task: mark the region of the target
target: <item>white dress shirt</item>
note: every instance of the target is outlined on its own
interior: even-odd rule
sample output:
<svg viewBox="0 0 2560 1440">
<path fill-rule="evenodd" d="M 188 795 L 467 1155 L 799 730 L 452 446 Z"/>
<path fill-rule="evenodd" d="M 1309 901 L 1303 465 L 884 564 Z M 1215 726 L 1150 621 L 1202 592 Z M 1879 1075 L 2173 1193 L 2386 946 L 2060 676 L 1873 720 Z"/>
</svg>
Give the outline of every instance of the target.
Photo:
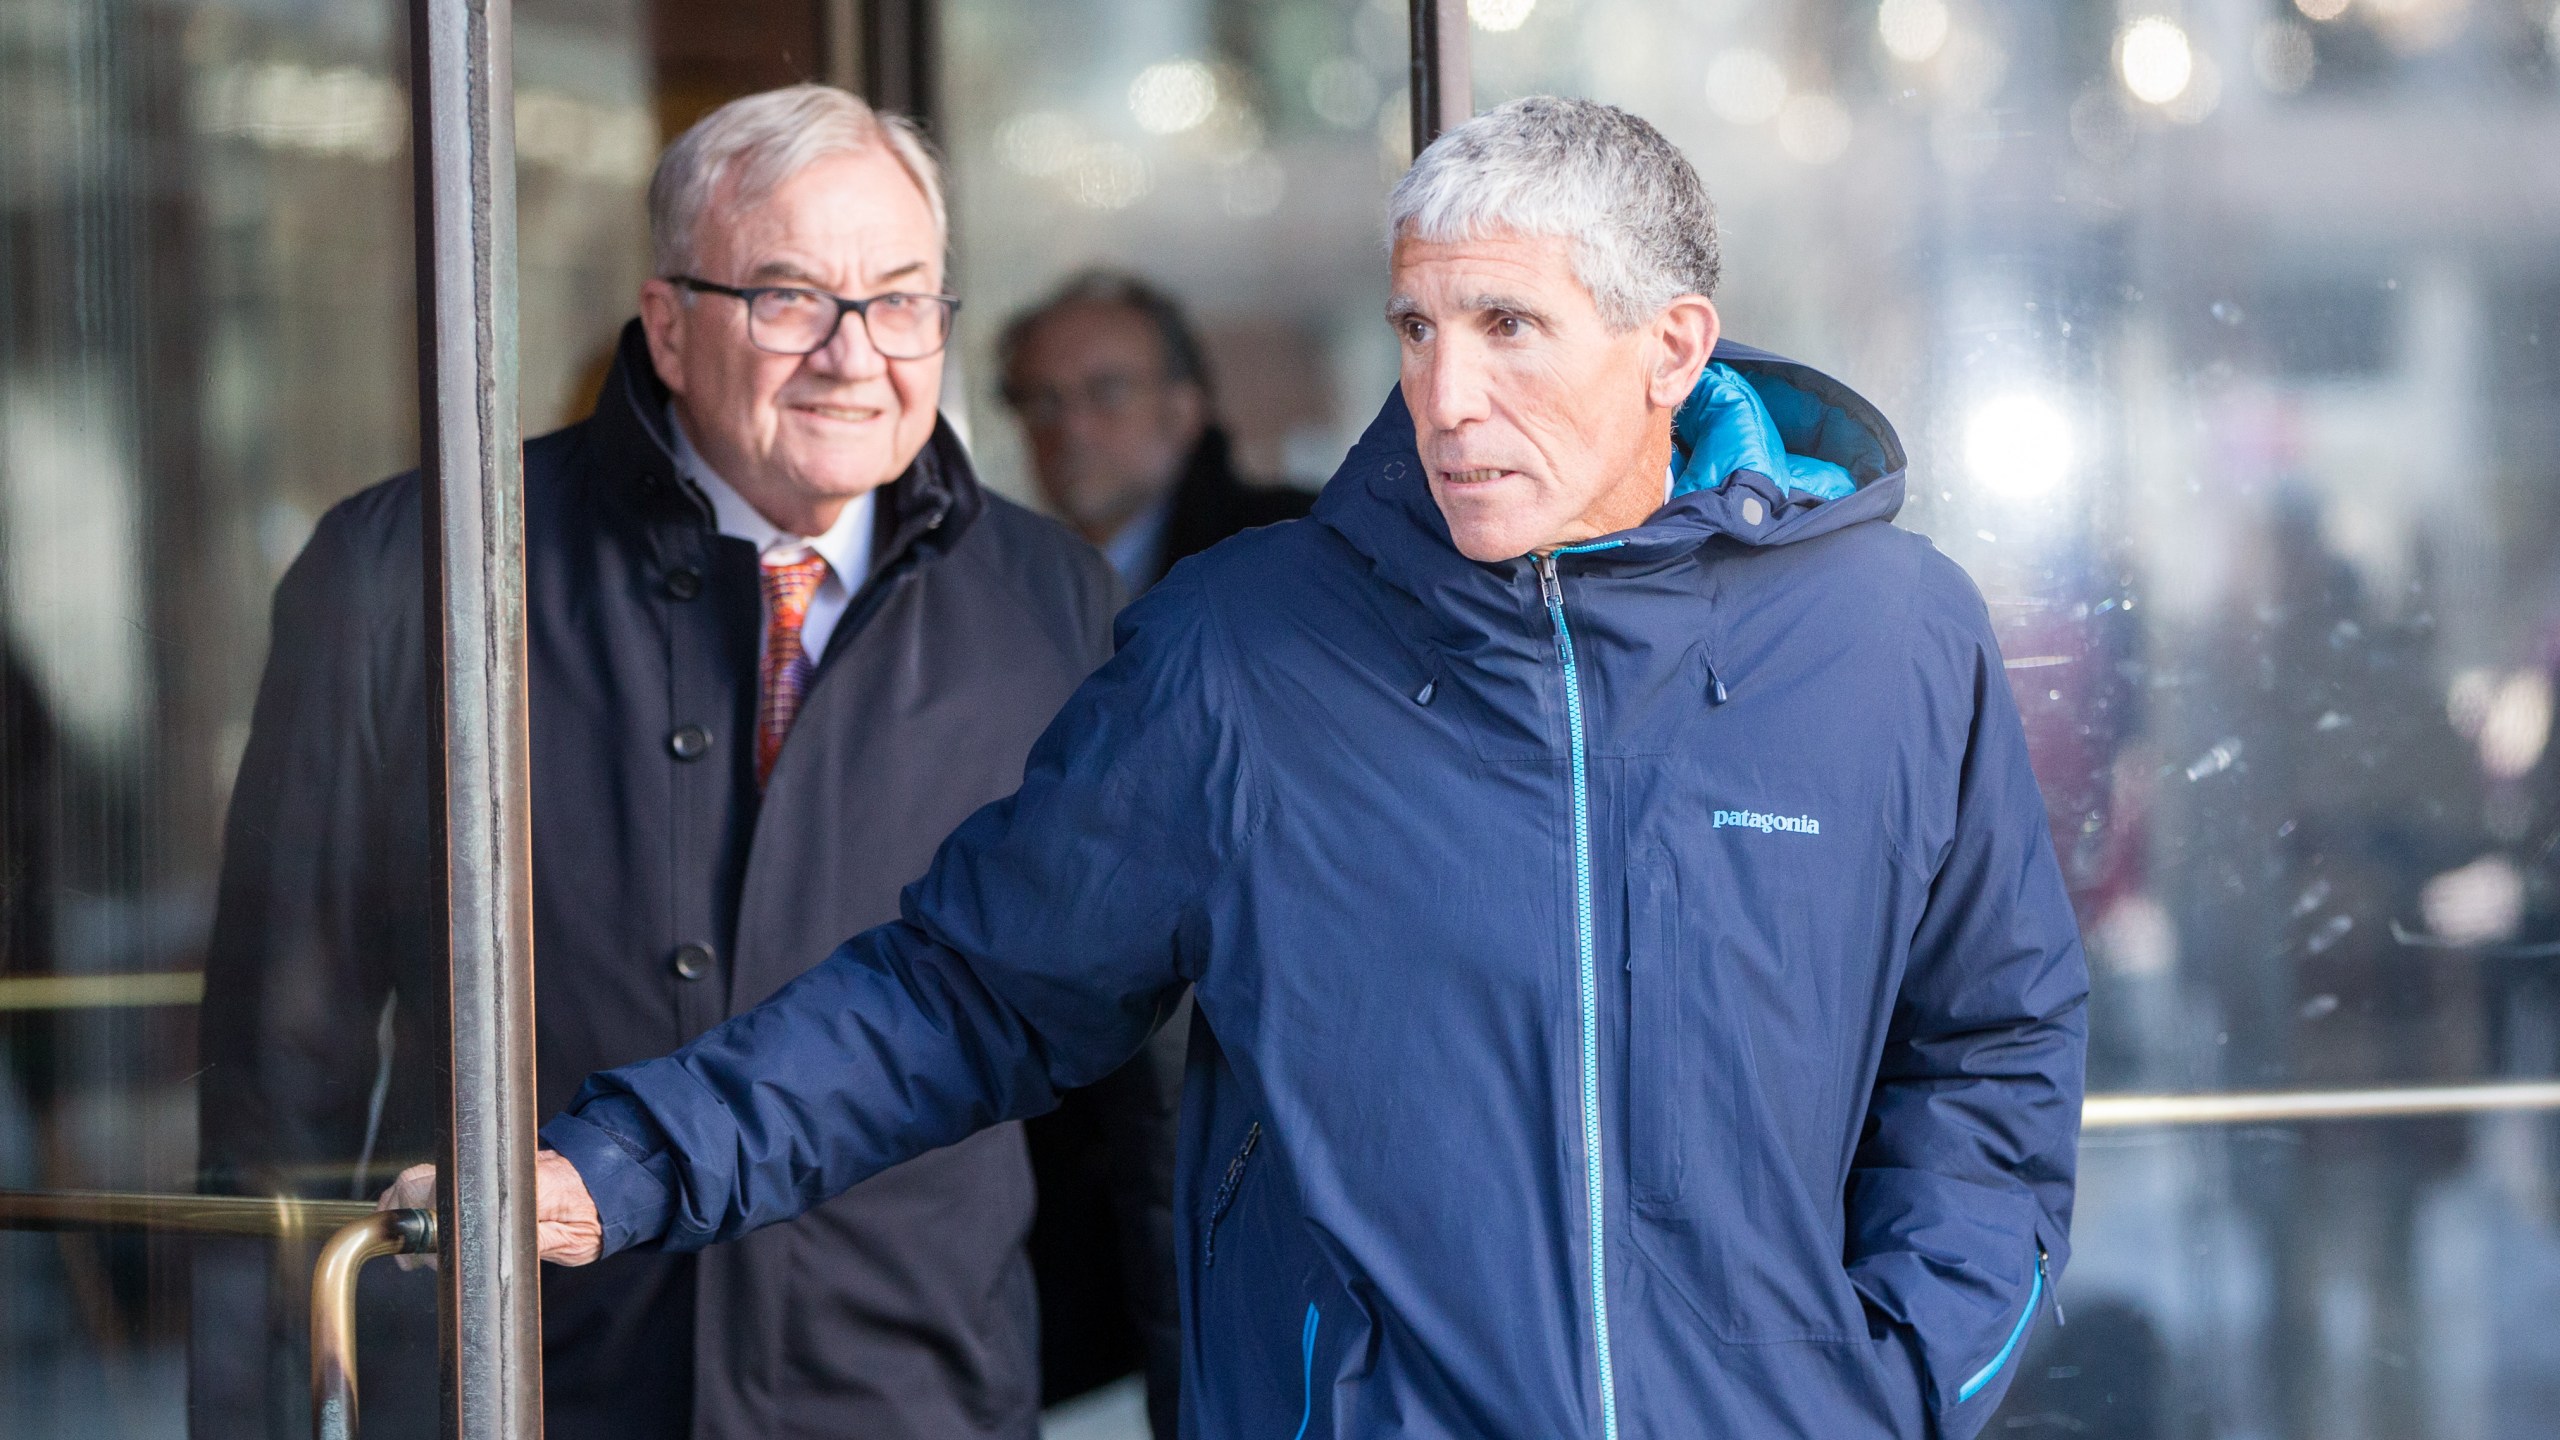
<svg viewBox="0 0 2560 1440">
<path fill-rule="evenodd" d="M 699 488 L 712 505 L 718 532 L 754 544 L 765 564 L 795 563 L 813 553 L 826 559 L 829 568 L 810 601 L 801 630 L 802 647 L 813 665 L 824 655 L 829 638 L 868 573 L 873 536 L 876 491 L 867 491 L 847 504 L 833 525 L 823 534 L 811 537 L 786 532 L 769 521 L 712 469 L 695 450 L 671 404 L 667 415 L 675 440 L 674 455 L 679 472 Z"/>
</svg>

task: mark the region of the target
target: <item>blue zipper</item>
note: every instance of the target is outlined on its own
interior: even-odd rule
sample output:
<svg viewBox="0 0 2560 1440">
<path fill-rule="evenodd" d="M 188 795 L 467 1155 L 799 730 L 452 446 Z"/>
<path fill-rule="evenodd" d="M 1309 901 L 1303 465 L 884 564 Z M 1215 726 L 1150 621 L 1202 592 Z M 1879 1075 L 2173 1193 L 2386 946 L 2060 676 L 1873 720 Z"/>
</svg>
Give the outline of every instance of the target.
<svg viewBox="0 0 2560 1440">
<path fill-rule="evenodd" d="M 1312 1419 L 1313 1390 L 1312 1375 L 1315 1343 L 1319 1324 L 1319 1314 L 1316 1305 L 1312 1302 L 1308 1305 L 1302 1328 L 1302 1384 L 1305 1397 L 1301 1423 L 1296 1433 L 1296 1440 L 1304 1440 Z"/>
<path fill-rule="evenodd" d="M 1537 564 L 1542 593 L 1559 641 L 1569 734 L 1581 1031 L 1580 1060 L 1594 1330 L 1605 1440 L 1616 1440 L 1618 1431 L 1607 1299 L 1604 1224 L 1604 1172 L 1599 1100 L 1597 994 L 1585 736 L 1576 657 L 1556 565 L 1558 555 L 1588 553 L 1615 548 L 1624 542 L 1613 541 L 1554 550 L 1539 557 Z"/>
<path fill-rule="evenodd" d="M 2026 1335 L 2044 1293 L 2047 1261 L 2045 1250 L 2040 1246 L 2030 1294 L 2025 1309 L 2002 1348 L 1985 1367 L 1968 1380 L 1959 1390 L 1956 1401 L 1960 1405 L 1971 1399 L 2002 1371 Z"/>
</svg>

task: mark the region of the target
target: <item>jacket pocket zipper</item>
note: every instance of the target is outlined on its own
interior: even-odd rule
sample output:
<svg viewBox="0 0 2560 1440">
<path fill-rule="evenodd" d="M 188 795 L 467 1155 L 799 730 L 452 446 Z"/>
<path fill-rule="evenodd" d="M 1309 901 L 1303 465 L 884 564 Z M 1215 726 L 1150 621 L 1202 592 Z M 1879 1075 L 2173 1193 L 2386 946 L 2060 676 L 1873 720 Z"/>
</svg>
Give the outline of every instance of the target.
<svg viewBox="0 0 2560 1440">
<path fill-rule="evenodd" d="M 2003 1346 L 1987 1365 L 1968 1380 L 1959 1390 L 1956 1401 L 1960 1405 L 1970 1400 L 2003 1370 L 2023 1341 L 2045 1293 L 2047 1277 L 2047 1252 L 2040 1244 L 2030 1294 L 2023 1312 Z"/>
<path fill-rule="evenodd" d="M 1216 1236 L 1219 1225 L 1232 1205 L 1245 1173 L 1248 1159 L 1258 1145 L 1261 1132 L 1259 1121 L 1250 1123 L 1242 1144 L 1227 1166 L 1207 1219 L 1203 1261 L 1204 1269 L 1214 1265 Z"/>
</svg>

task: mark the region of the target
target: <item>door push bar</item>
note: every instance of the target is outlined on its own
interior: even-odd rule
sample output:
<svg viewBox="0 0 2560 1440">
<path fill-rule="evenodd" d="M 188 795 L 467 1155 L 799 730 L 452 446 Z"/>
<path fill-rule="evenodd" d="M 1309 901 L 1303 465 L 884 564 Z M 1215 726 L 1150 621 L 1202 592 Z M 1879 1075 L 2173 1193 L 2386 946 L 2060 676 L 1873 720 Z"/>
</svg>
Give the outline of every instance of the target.
<svg viewBox="0 0 2560 1440">
<path fill-rule="evenodd" d="M 0 1190 L 0 1230 L 67 1231 L 120 1230 L 297 1241 L 327 1231 L 313 1271 L 310 1324 L 313 1424 L 316 1440 L 355 1440 L 358 1433 L 355 1306 L 357 1281 L 366 1262 L 384 1255 L 433 1253 L 438 1240 L 435 1213 L 424 1209 L 379 1211 L 364 1202 L 110 1192 Z"/>
</svg>

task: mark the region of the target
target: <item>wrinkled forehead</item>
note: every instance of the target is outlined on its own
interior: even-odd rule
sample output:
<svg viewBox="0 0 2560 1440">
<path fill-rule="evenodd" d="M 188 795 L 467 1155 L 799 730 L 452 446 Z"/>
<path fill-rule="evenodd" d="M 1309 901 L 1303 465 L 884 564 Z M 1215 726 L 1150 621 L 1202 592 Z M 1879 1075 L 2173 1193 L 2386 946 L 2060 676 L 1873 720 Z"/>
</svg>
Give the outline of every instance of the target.
<svg viewBox="0 0 2560 1440">
<path fill-rule="evenodd" d="M 1499 309 L 1544 313 L 1577 312 L 1595 305 L 1574 264 L 1573 241 L 1565 237 L 1500 230 L 1445 238 L 1400 234 L 1391 253 L 1389 315 Z"/>
</svg>

